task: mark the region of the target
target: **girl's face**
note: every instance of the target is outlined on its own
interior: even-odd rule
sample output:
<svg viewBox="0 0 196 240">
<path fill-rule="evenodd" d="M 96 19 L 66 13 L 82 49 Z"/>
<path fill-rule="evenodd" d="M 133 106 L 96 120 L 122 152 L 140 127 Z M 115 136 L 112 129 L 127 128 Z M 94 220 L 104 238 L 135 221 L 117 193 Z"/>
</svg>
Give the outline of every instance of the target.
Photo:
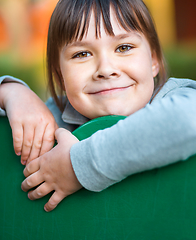
<svg viewBox="0 0 196 240">
<path fill-rule="evenodd" d="M 80 41 L 74 42 L 64 47 L 60 53 L 60 67 L 64 81 L 67 96 L 72 106 L 83 115 L 91 119 L 102 116 L 109 115 L 122 115 L 127 116 L 144 107 L 150 100 L 152 96 L 154 88 L 154 82 L 153 78 L 159 73 L 159 65 L 155 54 L 152 53 L 148 42 L 143 35 L 138 32 L 132 31 L 127 32 L 119 24 L 112 10 L 111 12 L 111 21 L 115 36 L 110 36 L 106 33 L 101 23 L 101 37 L 97 39 L 95 35 L 95 26 L 93 12 L 92 14 L 87 35 Z"/>
</svg>

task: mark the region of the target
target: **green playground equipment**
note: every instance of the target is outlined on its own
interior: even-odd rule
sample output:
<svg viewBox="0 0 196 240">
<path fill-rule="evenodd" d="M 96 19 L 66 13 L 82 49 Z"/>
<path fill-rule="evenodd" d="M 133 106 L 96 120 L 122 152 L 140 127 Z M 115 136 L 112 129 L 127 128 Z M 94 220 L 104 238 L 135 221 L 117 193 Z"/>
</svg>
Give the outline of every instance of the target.
<svg viewBox="0 0 196 240">
<path fill-rule="evenodd" d="M 91 240 L 196 240 L 196 234 L 196 157 L 192 157 L 188 160 L 165 167 L 133 175 L 101 192 L 96 193 L 83 189 L 63 200 L 56 209 L 49 213 L 45 212 L 43 208 L 49 197 L 48 195 L 41 199 L 33 201 L 29 200 L 26 193 L 21 190 L 21 182 L 24 180 L 23 171 L 24 166 L 20 165 L 20 158 L 14 154 L 11 130 L 7 117 L 0 117 L 0 154 L 1 158 L 0 165 L 0 189 L 1 193 L 0 200 L 0 240 Z M 118 116 L 110 116 L 90 121 L 76 130 L 74 134 L 81 140 L 89 136 L 100 129 L 111 126 L 122 118 Z"/>
</svg>

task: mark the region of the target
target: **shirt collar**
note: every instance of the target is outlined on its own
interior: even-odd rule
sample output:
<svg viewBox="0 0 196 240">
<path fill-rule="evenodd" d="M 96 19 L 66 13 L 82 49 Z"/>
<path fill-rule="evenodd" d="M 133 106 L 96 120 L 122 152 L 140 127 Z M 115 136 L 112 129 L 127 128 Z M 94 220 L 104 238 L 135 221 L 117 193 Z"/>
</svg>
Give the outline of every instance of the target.
<svg viewBox="0 0 196 240">
<path fill-rule="evenodd" d="M 65 108 L 62 114 L 62 118 L 64 122 L 71 124 L 81 125 L 87 122 L 88 121 L 90 120 L 84 116 L 74 109 L 70 103 L 68 99 L 67 99 L 66 103 Z"/>
</svg>

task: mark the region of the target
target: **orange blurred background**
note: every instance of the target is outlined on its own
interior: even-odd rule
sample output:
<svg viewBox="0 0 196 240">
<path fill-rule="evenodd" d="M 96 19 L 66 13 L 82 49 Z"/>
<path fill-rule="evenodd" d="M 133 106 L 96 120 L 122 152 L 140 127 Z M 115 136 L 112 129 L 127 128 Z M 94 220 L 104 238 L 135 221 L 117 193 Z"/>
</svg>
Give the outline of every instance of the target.
<svg viewBox="0 0 196 240">
<path fill-rule="evenodd" d="M 0 0 L 0 75 L 8 74 L 21 78 L 29 84 L 31 88 L 35 91 L 45 100 L 46 96 L 44 94 L 46 87 L 45 64 L 45 56 L 47 33 L 50 16 L 58 0 Z M 195 15 L 196 4 L 196 0 L 188 0 L 185 5 L 184 0 L 166 0 L 162 1 L 152 0 L 144 0 L 151 12 L 155 21 L 160 39 L 164 49 L 167 61 L 169 66 L 170 74 L 179 77 L 187 77 L 196 79 L 196 73 L 195 69 L 196 65 L 196 13 Z"/>
<path fill-rule="evenodd" d="M 45 57 L 48 27 L 51 14 L 58 0 L 0 0 L 0 75 L 11 75 L 22 79 L 29 84 L 30 87 L 40 96 L 45 100 L 46 99 L 45 92 L 46 85 L 45 64 Z"/>
<path fill-rule="evenodd" d="M 13 54 L 20 54 L 23 59 L 28 60 L 32 60 L 32 58 L 39 57 L 41 51 L 45 48 L 49 21 L 52 12 L 58 0 L 43 0 L 39 1 L 25 0 L 6 0 L 4 1 L 0 0 L 0 53 L 9 52 L 13 52 Z"/>
</svg>

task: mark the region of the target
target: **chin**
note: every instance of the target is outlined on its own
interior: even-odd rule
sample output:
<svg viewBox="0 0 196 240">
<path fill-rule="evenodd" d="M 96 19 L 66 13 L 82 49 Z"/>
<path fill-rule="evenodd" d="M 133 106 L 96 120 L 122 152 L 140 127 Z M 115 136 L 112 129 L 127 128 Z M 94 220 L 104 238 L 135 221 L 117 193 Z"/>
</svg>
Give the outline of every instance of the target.
<svg viewBox="0 0 196 240">
<path fill-rule="evenodd" d="M 108 113 L 107 113 L 103 116 L 111 115 L 115 115 L 126 116 L 131 115 L 125 112 L 126 111 L 118 110 L 119 111 L 116 110 L 114 111 L 108 111 Z"/>
<path fill-rule="evenodd" d="M 112 115 L 128 116 L 135 112 L 134 109 L 130 109 L 129 107 L 128 110 L 125 106 L 123 107 L 122 107 L 111 106 L 103 109 L 99 109 L 99 111 L 91 111 L 91 114 L 86 114 L 87 117 L 91 119 L 92 119 L 105 116 Z"/>
<path fill-rule="evenodd" d="M 123 109 L 116 109 L 113 111 L 108 111 L 110 112 L 106 115 L 116 115 L 125 116 L 129 116 L 138 110 L 136 109 L 131 109 L 127 110 L 122 108 Z"/>
</svg>

